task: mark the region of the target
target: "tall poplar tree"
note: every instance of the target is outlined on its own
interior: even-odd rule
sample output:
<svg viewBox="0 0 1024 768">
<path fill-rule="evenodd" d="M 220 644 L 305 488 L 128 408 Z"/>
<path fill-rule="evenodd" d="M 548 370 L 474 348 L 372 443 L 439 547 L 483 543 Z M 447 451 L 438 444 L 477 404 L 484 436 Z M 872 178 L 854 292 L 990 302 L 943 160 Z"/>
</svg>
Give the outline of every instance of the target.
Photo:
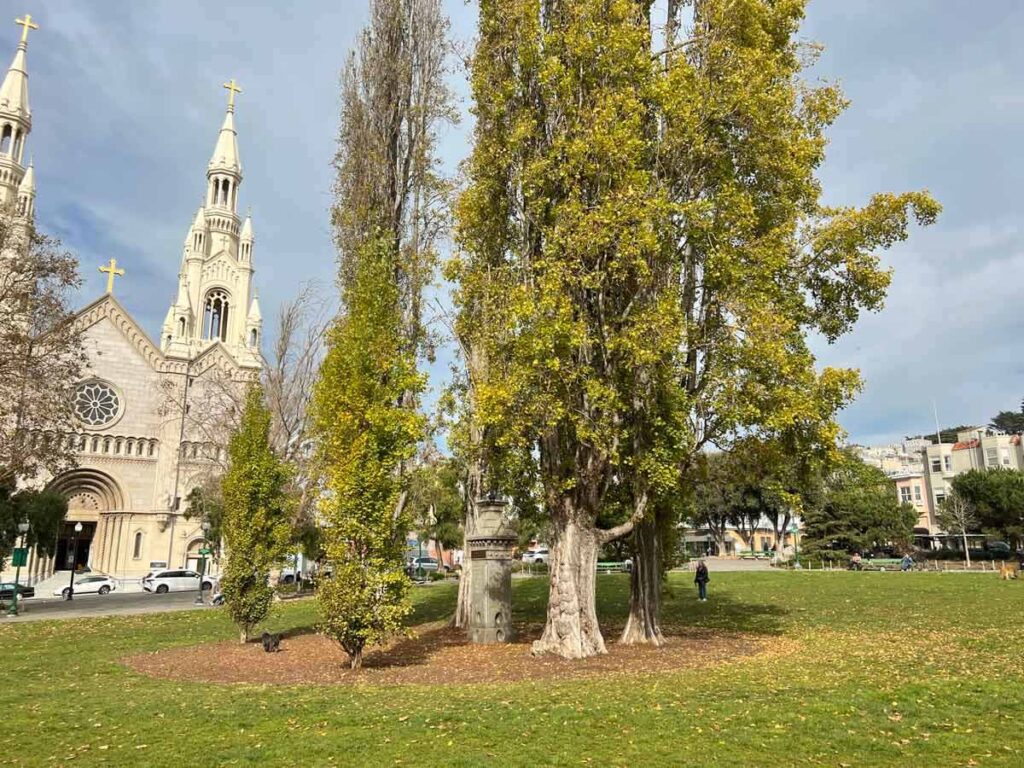
<svg viewBox="0 0 1024 768">
<path fill-rule="evenodd" d="M 342 311 L 328 335 L 328 349 L 314 393 L 312 412 L 319 470 L 325 492 L 320 503 L 325 548 L 335 576 L 318 591 L 323 630 L 342 645 L 355 669 L 361 664 L 363 649 L 398 631 L 409 608 L 406 579 L 402 572 L 405 535 L 412 529 L 407 501 L 411 464 L 427 424 L 418 407 L 426 379 L 416 368 L 421 356 L 429 353 L 429 341 L 422 315 L 423 290 L 436 269 L 436 242 L 446 223 L 447 182 L 437 172 L 436 144 L 438 127 L 454 117 L 444 79 L 447 22 L 437 0 L 375 0 L 371 5 L 370 22 L 342 75 L 342 111 L 336 159 L 335 203 L 332 212 L 337 247 Z"/>
<path fill-rule="evenodd" d="M 263 394 L 259 385 L 252 385 L 248 391 L 240 425 L 228 444 L 229 467 L 222 481 L 223 505 L 221 526 L 227 551 L 227 559 L 221 584 L 227 611 L 240 630 L 241 641 L 246 642 L 254 629 L 269 613 L 273 595 L 269 580 L 270 571 L 283 557 L 291 537 L 291 517 L 290 502 L 286 490 L 289 479 L 288 471 L 273 451 L 270 444 L 271 416 L 263 401 Z"/>
<path fill-rule="evenodd" d="M 726 448 L 740 434 L 773 435 L 795 425 L 825 446 L 836 442 L 835 413 L 857 390 L 856 372 L 816 368 L 805 338 L 814 331 L 832 340 L 848 330 L 861 310 L 880 307 L 890 278 L 874 253 L 906 237 L 910 218 L 931 223 L 940 208 L 926 193 L 875 196 L 863 209 L 823 207 L 816 172 L 824 158 L 825 130 L 846 105 L 836 86 L 812 86 L 801 79 L 808 53 L 795 40 L 806 0 L 699 0 L 668 3 L 664 26 L 651 18 L 652 3 L 636 0 L 481 2 L 479 40 L 473 67 L 476 137 L 467 190 L 459 206 L 459 305 L 465 317 L 491 310 L 474 333 L 489 364 L 476 383 L 475 413 L 482 426 L 489 471 L 516 481 L 531 472 L 540 480 L 553 532 L 548 623 L 535 651 L 578 657 L 605 651 L 595 612 L 594 577 L 597 547 L 640 526 L 626 641 L 660 642 L 657 599 L 661 576 L 657 534 L 673 521 L 673 496 L 688 487 L 697 454 L 710 443 Z M 618 524 L 601 528 L 597 520 L 612 502 L 620 509 Z"/>
</svg>

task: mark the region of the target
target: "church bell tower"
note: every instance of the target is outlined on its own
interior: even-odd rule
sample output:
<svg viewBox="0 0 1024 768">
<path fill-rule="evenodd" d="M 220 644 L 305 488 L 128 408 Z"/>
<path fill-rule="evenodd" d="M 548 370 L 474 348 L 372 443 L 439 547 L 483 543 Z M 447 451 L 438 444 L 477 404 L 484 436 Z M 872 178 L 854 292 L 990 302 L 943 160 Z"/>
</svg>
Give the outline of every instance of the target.
<svg viewBox="0 0 1024 768">
<path fill-rule="evenodd" d="M 24 160 L 27 137 L 31 130 L 31 115 L 28 96 L 27 48 L 29 31 L 39 29 L 29 14 L 14 21 L 23 28 L 15 55 L 0 87 L 0 206 L 14 206 L 17 215 L 31 218 L 34 209 L 35 191 L 34 174 L 30 164 L 26 167 Z"/>
<path fill-rule="evenodd" d="M 206 174 L 206 190 L 203 202 L 196 213 L 184 242 L 177 294 L 168 311 L 161 334 L 161 349 L 170 356 L 192 358 L 219 341 L 244 365 L 259 365 L 262 321 L 258 304 L 252 290 L 254 237 L 251 216 L 241 219 L 237 214 L 238 191 L 243 179 L 235 126 L 235 96 L 242 91 L 232 79 L 223 85 L 229 92 L 227 109 Z"/>
</svg>

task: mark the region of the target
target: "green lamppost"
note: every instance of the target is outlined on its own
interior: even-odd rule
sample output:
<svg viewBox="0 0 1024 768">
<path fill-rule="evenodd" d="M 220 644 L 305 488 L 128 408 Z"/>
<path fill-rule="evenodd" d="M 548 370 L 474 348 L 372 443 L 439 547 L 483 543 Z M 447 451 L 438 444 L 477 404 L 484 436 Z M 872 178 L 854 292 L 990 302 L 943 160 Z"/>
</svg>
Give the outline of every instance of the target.
<svg viewBox="0 0 1024 768">
<path fill-rule="evenodd" d="M 801 568 L 799 560 L 798 533 L 798 525 L 794 522 L 792 522 L 789 531 L 793 537 L 794 547 L 794 567 L 798 569 Z"/>
<path fill-rule="evenodd" d="M 17 524 L 17 529 L 22 539 L 22 546 L 15 548 L 12 554 L 12 564 L 16 566 L 16 573 L 12 598 L 8 608 L 8 615 L 18 615 L 18 606 L 20 570 L 22 566 L 27 564 L 27 557 L 26 536 L 29 528 L 29 524 L 26 520 Z"/>
</svg>

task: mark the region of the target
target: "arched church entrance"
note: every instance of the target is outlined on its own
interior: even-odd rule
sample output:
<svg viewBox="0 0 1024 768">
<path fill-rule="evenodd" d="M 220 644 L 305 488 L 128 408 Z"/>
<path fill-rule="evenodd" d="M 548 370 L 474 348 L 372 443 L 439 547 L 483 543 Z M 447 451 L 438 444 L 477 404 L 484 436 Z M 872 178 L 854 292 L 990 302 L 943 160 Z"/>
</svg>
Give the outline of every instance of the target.
<svg viewBox="0 0 1024 768">
<path fill-rule="evenodd" d="M 64 496 L 68 502 L 68 513 L 59 530 L 54 566 L 56 570 L 75 570 L 91 565 L 95 544 L 102 536 L 103 513 L 125 509 L 124 497 L 116 481 L 108 475 L 100 471 L 91 469 L 76 469 L 58 476 L 48 487 Z M 78 533 L 74 527 L 80 523 L 83 528 Z"/>
</svg>

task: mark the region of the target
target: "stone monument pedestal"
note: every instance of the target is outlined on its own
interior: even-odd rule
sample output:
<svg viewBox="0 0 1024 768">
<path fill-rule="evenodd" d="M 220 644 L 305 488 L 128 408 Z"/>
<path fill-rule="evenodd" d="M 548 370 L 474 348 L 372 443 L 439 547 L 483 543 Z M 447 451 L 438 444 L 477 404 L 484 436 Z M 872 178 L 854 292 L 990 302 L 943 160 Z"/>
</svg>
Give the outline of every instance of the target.
<svg viewBox="0 0 1024 768">
<path fill-rule="evenodd" d="M 511 642 L 513 635 L 511 619 L 511 576 L 512 550 L 516 542 L 516 536 L 506 528 L 504 516 L 506 502 L 493 499 L 481 499 L 478 503 L 478 511 L 475 531 L 467 539 L 469 550 L 469 566 L 471 570 L 470 597 L 471 613 L 469 625 L 469 642 L 482 644 Z"/>
</svg>

